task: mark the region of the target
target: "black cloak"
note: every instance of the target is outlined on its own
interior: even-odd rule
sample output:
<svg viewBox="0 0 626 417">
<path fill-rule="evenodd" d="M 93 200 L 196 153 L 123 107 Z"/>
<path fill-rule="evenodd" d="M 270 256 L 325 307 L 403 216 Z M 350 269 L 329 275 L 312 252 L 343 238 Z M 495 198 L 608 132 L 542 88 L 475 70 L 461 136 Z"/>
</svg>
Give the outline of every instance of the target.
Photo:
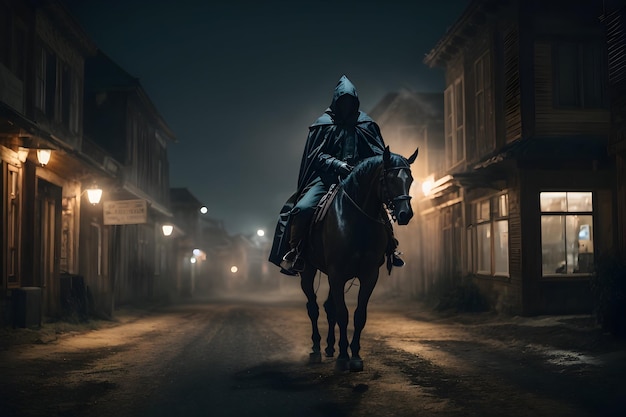
<svg viewBox="0 0 626 417">
<path fill-rule="evenodd" d="M 279 266 L 285 253 L 289 251 L 289 226 L 290 212 L 310 184 L 320 176 L 327 186 L 337 181 L 336 169 L 339 163 L 346 162 L 352 166 L 365 158 L 382 154 L 386 148 L 378 126 L 367 114 L 359 110 L 359 101 L 355 87 L 344 74 L 340 79 L 335 88 L 331 105 L 310 127 L 301 162 L 296 192 L 289 198 L 281 210 L 274 236 L 273 245 L 269 257 L 269 261 Z M 351 104 L 347 110 L 339 104 L 341 96 L 346 96 L 341 101 L 349 100 Z"/>
</svg>

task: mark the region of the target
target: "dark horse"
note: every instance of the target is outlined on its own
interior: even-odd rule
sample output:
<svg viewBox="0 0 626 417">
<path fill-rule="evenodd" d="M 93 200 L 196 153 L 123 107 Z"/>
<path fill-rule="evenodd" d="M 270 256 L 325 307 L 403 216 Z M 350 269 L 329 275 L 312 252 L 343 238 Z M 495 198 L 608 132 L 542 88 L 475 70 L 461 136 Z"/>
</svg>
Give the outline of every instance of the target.
<svg viewBox="0 0 626 417">
<path fill-rule="evenodd" d="M 361 333 L 366 323 L 367 305 L 378 279 L 379 269 L 384 262 L 392 237 L 390 220 L 384 208 L 389 210 L 393 219 L 401 225 L 407 225 L 413 215 L 410 203 L 409 189 L 413 180 L 409 166 L 417 157 L 417 151 L 407 159 L 397 154 L 391 153 L 388 146 L 382 155 L 365 159 L 340 183 L 337 193 L 323 220 L 313 226 L 305 251 L 306 266 L 301 275 L 301 286 L 307 298 L 307 309 L 312 325 L 313 352 L 309 355 L 312 362 L 321 362 L 320 343 L 321 338 L 317 323 L 319 312 L 314 285 L 314 279 L 318 269 L 328 276 L 330 292 L 324 305 L 329 326 L 327 339 L 326 356 L 332 357 L 335 351 L 335 323 L 339 328 L 339 354 L 335 367 L 340 370 L 363 371 L 363 362 L 359 355 Z M 350 346 L 352 357 L 348 353 L 348 311 L 344 296 L 344 289 L 347 282 L 354 278 L 359 278 L 358 304 L 354 312 L 354 332 Z"/>
</svg>

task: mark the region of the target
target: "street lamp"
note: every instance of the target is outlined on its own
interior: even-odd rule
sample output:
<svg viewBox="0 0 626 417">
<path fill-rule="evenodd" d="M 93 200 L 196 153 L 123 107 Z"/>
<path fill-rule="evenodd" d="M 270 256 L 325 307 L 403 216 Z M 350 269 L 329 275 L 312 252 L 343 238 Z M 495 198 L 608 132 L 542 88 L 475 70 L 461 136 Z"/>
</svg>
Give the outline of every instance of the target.
<svg viewBox="0 0 626 417">
<path fill-rule="evenodd" d="M 102 196 L 103 190 L 96 185 L 95 184 L 86 190 L 87 193 L 87 197 L 89 201 L 92 205 L 98 204 L 100 201 Z"/>
<path fill-rule="evenodd" d="M 37 158 L 39 163 L 43 166 L 44 166 L 50 161 L 51 153 L 51 149 L 38 149 L 37 152 Z"/>
<path fill-rule="evenodd" d="M 263 229 L 259 229 L 258 231 L 257 229 L 257 236 L 262 237 L 265 235 L 265 231 Z"/>
<path fill-rule="evenodd" d="M 173 225 L 169 224 L 163 224 L 162 227 L 162 231 L 163 235 L 167 237 L 171 235 L 172 235 L 174 227 Z"/>
<path fill-rule="evenodd" d="M 202 214 L 206 214 L 208 212 L 208 208 L 206 206 L 202 206 L 200 209 L 200 213 Z"/>
</svg>

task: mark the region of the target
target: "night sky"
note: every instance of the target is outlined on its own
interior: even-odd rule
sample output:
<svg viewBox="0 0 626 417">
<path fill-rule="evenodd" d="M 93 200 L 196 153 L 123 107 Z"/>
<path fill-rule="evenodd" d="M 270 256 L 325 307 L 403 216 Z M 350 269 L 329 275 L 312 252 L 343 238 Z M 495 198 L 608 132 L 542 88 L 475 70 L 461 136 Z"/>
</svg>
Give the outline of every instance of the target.
<svg viewBox="0 0 626 417">
<path fill-rule="evenodd" d="M 405 89 L 420 92 L 438 92 L 444 90 L 443 69 L 430 69 L 421 61 L 462 13 L 470 0 L 411 1 L 403 0 L 301 1 L 95 0 L 66 0 L 67 7 L 98 47 L 132 76 L 136 77 L 179 140 L 168 147 L 171 186 L 187 188 L 209 208 L 209 216 L 223 221 L 229 234 L 251 234 L 261 227 L 273 231 L 280 207 L 295 189 L 300 161 L 309 125 L 329 106 L 336 82 L 344 73 L 355 85 L 361 101 L 361 110 L 368 112 L 388 93 Z"/>
</svg>

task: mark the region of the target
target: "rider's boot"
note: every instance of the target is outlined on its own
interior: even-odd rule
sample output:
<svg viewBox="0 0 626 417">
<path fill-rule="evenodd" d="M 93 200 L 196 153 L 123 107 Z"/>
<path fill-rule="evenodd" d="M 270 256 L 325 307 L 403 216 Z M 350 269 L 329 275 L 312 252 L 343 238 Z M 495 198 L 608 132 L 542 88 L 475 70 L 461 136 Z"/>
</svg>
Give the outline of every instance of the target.
<svg viewBox="0 0 626 417">
<path fill-rule="evenodd" d="M 304 259 L 301 255 L 301 244 L 304 234 L 304 230 L 297 216 L 293 216 L 291 220 L 290 235 L 290 242 L 291 250 L 285 254 L 281 263 L 281 268 L 283 268 L 288 275 L 296 275 L 304 270 L 305 264 Z"/>
<path fill-rule="evenodd" d="M 402 267 L 406 264 L 405 263 L 400 257 L 400 256 L 402 253 L 396 250 L 394 250 L 394 251 L 391 256 L 392 256 L 392 262 L 393 266 L 398 267 Z"/>
<path fill-rule="evenodd" d="M 398 267 L 402 267 L 406 264 L 405 263 L 401 258 L 402 253 L 399 251 L 397 249 L 399 243 L 397 239 L 393 236 L 393 231 L 391 231 L 391 241 L 390 239 L 391 246 L 390 250 L 391 262 L 393 266 Z"/>
</svg>

